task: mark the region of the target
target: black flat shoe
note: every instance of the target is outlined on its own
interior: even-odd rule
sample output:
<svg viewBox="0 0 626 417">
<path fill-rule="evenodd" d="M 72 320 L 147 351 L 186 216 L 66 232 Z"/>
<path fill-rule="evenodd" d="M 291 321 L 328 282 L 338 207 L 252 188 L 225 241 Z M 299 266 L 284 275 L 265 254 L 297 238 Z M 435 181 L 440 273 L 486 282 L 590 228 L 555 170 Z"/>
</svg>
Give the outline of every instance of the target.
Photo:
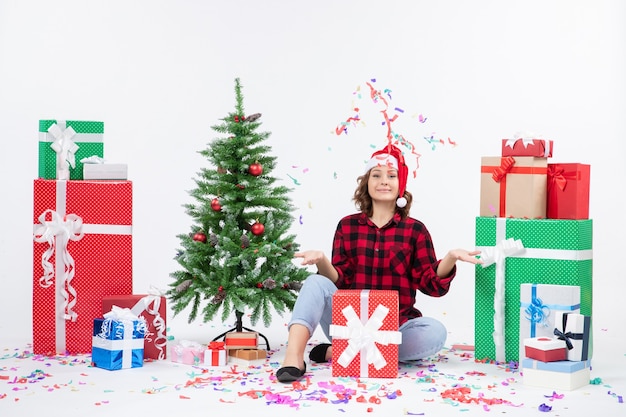
<svg viewBox="0 0 626 417">
<path fill-rule="evenodd" d="M 327 343 L 317 344 L 310 352 L 309 355 L 309 359 L 314 362 L 320 363 L 327 362 L 326 355 L 328 348 L 332 346 L 331 344 Z"/>
<path fill-rule="evenodd" d="M 303 363 L 304 369 L 302 369 L 292 366 L 288 366 L 279 368 L 276 373 L 276 377 L 279 382 L 287 383 L 294 382 L 298 380 L 304 376 L 306 372 L 306 363 Z"/>
</svg>

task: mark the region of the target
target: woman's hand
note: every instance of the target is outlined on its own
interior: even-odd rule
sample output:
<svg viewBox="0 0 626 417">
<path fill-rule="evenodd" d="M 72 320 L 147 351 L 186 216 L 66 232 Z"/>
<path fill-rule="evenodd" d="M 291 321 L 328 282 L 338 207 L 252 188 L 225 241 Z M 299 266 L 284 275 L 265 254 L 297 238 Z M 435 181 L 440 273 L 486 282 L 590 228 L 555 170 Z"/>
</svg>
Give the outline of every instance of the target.
<svg viewBox="0 0 626 417">
<path fill-rule="evenodd" d="M 297 258 L 302 258 L 301 265 L 316 265 L 325 258 L 323 251 L 313 250 L 306 250 L 308 251 L 298 252 L 293 255 Z"/>
<path fill-rule="evenodd" d="M 477 250 L 473 251 L 469 251 L 462 249 L 456 249 L 449 251 L 449 255 L 456 260 L 467 262 L 474 264 L 481 264 L 484 262 L 480 259 L 475 257 L 481 253 L 481 252 Z"/>
<path fill-rule="evenodd" d="M 437 275 L 441 277 L 445 277 L 449 276 L 457 261 L 462 261 L 474 264 L 481 264 L 484 262 L 482 260 L 474 257 L 482 252 L 478 251 L 469 251 L 462 249 L 455 249 L 449 251 L 439 264 L 436 271 Z"/>
</svg>

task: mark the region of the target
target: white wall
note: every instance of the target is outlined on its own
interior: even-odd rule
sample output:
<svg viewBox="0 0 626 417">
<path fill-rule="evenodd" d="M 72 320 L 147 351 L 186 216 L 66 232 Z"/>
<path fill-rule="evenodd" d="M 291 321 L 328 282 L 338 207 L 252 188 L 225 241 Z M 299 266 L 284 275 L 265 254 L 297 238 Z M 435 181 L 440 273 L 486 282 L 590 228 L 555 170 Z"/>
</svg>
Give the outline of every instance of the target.
<svg viewBox="0 0 626 417">
<path fill-rule="evenodd" d="M 621 280 L 621 238 L 625 228 L 620 194 L 625 177 L 624 152 L 626 97 L 625 24 L 626 4 L 618 0 L 506 1 L 316 1 L 314 6 L 289 1 L 90 1 L 0 0 L 0 129 L 3 138 L 0 165 L 2 232 L 0 236 L 0 335 L 13 334 L 28 341 L 31 333 L 32 181 L 37 176 L 37 122 L 45 118 L 96 120 L 105 121 L 105 155 L 111 162 L 127 162 L 134 185 L 134 289 L 139 294 L 154 285 L 165 289 L 177 264 L 172 260 L 178 246 L 177 233 L 186 233 L 191 223 L 183 209 L 196 172 L 207 163 L 197 153 L 215 136 L 209 127 L 234 108 L 234 77 L 241 77 L 247 113 L 259 112 L 279 164 L 273 174 L 294 187 L 293 199 L 304 222 L 293 227 L 303 248 L 329 249 L 336 221 L 354 209 L 350 199 L 364 159 L 386 140 L 375 105 L 365 97 L 358 101 L 352 92 L 374 77 L 379 88 L 392 90 L 392 106 L 405 110 L 394 127 L 417 145 L 422 156 L 416 178 L 408 186 L 416 198 L 412 214 L 428 225 L 440 255 L 452 248 L 474 246 L 474 218 L 478 213 L 480 156 L 498 156 L 500 140 L 521 131 L 535 132 L 555 141 L 554 161 L 592 164 L 590 215 L 594 220 L 594 261 L 595 321 L 603 328 L 616 328 L 618 318 L 610 313 L 610 306 L 620 306 L 621 294 L 613 289 Z M 426 314 L 442 317 L 453 330 L 473 332 L 473 268 L 462 264 L 451 292 L 443 299 L 420 298 L 419 305 Z M 331 134 L 337 124 L 351 115 L 354 104 L 360 107 L 366 123 L 341 136 Z M 457 141 L 457 147 L 440 146 L 433 152 L 422 138 L 432 134 Z M 425 124 L 417 122 L 416 113 L 429 117 Z M 181 317 L 177 325 L 183 328 L 187 317 Z"/>
</svg>

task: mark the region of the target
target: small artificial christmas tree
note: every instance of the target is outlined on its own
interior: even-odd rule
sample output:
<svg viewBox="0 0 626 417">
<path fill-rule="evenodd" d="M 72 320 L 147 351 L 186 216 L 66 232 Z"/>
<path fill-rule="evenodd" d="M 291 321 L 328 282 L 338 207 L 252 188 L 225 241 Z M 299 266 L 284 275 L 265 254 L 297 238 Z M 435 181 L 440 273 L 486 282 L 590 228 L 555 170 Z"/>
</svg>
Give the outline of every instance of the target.
<svg viewBox="0 0 626 417">
<path fill-rule="evenodd" d="M 191 233 L 178 235 L 182 248 L 175 257 L 182 269 L 171 274 L 173 280 L 167 293 L 175 315 L 190 306 L 189 323 L 201 315 L 204 322 L 212 320 L 221 307 L 223 323 L 234 312 L 237 318 L 237 327 L 233 330 L 242 331 L 241 318 L 246 310 L 251 311 L 250 320 L 254 326 L 261 317 L 266 327 L 271 323 L 273 309 L 280 314 L 292 309 L 301 283 L 309 274 L 306 269 L 293 265 L 293 255 L 299 248 L 294 235 L 289 233 L 293 218 L 291 213 L 294 209 L 288 196 L 289 188 L 276 184 L 277 179 L 271 176 L 277 158 L 268 155 L 272 148 L 263 144 L 271 133 L 257 131 L 261 124 L 259 113 L 245 115 L 240 82 L 238 77 L 235 81 L 236 106 L 235 112 L 222 119 L 222 123 L 211 127 L 220 135 L 199 153 L 208 159 L 214 168 L 202 168 L 195 180 L 197 187 L 189 192 L 196 203 L 185 204 L 186 213 L 192 217 L 194 222 Z"/>
</svg>

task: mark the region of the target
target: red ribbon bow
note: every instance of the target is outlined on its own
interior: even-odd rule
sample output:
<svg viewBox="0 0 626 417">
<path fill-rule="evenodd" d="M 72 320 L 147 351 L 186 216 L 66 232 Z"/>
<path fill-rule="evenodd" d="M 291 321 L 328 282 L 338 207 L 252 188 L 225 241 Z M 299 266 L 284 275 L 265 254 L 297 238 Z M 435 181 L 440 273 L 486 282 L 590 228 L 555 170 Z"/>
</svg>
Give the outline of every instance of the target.
<svg viewBox="0 0 626 417">
<path fill-rule="evenodd" d="M 555 168 L 552 166 L 550 166 L 548 172 L 548 177 L 550 182 L 557 185 L 561 191 L 565 191 L 564 190 L 567 184 L 567 180 L 564 175 L 564 168 Z"/>
<path fill-rule="evenodd" d="M 225 342 L 221 341 L 211 341 L 208 346 L 209 349 L 214 350 L 221 350 L 225 349 Z"/>
<path fill-rule="evenodd" d="M 505 157 L 501 159 L 501 163 L 500 167 L 495 168 L 492 174 L 492 177 L 495 182 L 500 182 L 510 171 L 515 163 L 515 159 L 512 157 Z"/>
</svg>

